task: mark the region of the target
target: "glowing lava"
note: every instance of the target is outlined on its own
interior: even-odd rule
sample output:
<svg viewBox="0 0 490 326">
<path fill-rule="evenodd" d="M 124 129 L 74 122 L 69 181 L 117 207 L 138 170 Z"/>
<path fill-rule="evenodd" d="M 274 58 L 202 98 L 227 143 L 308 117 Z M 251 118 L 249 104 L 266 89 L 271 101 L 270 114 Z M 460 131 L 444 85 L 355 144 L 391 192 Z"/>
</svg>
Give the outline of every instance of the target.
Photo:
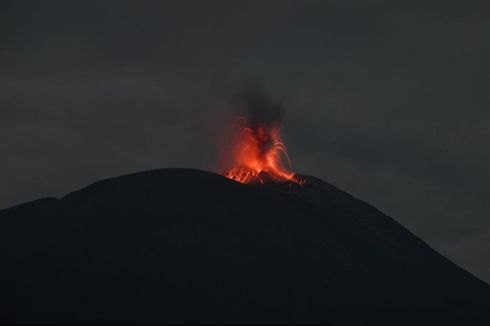
<svg viewBox="0 0 490 326">
<path fill-rule="evenodd" d="M 290 182 L 300 184 L 305 182 L 294 173 L 287 169 L 282 162 L 283 157 L 287 162 L 291 170 L 291 162 L 286 148 L 280 136 L 279 128 L 275 126 L 269 126 L 261 123 L 251 126 L 247 124 L 245 119 L 241 119 L 245 125 L 240 127 L 240 131 L 234 149 L 233 157 L 235 165 L 232 169 L 224 173 L 226 177 L 245 184 L 264 184 L 270 182 Z"/>
</svg>

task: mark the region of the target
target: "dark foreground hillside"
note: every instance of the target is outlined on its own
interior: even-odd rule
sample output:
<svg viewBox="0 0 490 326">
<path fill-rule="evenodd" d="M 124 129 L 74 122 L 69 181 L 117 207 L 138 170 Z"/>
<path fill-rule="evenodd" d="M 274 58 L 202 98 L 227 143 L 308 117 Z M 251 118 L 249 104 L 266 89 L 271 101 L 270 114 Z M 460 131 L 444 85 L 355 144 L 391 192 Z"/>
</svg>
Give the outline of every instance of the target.
<svg viewBox="0 0 490 326">
<path fill-rule="evenodd" d="M 188 169 L 165 169 L 139 173 L 101 181 L 59 199 L 48 198 L 0 211 L 0 321 L 323 321 L 338 325 L 490 325 L 490 287 L 444 258 L 396 222 L 371 206 L 320 180 L 309 177 L 305 186 L 273 185 L 261 188 L 242 185 L 215 174 Z"/>
</svg>

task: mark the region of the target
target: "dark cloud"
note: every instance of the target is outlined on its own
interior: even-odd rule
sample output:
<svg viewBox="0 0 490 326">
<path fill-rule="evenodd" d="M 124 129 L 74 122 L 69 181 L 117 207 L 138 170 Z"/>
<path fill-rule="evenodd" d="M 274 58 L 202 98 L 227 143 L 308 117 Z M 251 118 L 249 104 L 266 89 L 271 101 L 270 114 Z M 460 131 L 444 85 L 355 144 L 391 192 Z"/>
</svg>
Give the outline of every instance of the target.
<svg viewBox="0 0 490 326">
<path fill-rule="evenodd" d="M 224 136 L 217 132 L 229 110 L 229 99 L 250 76 L 259 80 L 269 100 L 262 96 L 248 98 L 260 112 L 272 112 L 271 121 L 280 121 L 279 104 L 288 110 L 282 120 L 284 137 L 297 171 L 318 176 L 373 204 L 395 218 L 449 257 L 490 282 L 488 254 L 490 162 L 490 110 L 489 76 L 490 68 L 490 24 L 484 2 L 453 6 L 447 3 L 401 6 L 392 2 L 339 1 L 182 1 L 168 2 L 4 1 L 0 10 L 0 178 L 0 208 L 45 196 L 57 196 L 103 178 L 158 167 L 185 166 L 217 171 L 217 144 Z"/>
</svg>

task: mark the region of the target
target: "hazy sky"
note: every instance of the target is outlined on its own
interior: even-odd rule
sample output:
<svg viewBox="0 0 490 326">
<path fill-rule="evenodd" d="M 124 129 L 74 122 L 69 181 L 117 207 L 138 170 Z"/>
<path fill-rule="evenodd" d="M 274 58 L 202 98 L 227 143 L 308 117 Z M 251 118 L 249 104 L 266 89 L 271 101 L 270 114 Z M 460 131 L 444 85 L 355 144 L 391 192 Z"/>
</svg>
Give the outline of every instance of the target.
<svg viewBox="0 0 490 326">
<path fill-rule="evenodd" d="M 393 2 L 337 1 L 85 1 L 1 1 L 0 15 L 0 208 L 47 196 L 60 196 L 103 178 L 154 168 L 191 167 L 220 172 L 218 160 L 225 122 L 229 114 L 230 99 L 245 80 L 256 80 L 286 108 L 283 131 L 296 172 L 317 176 L 374 205 L 407 227 L 449 258 L 490 283 L 490 89 L 490 8 L 467 2 L 452 7 L 443 1 L 431 6 L 394 7 Z"/>
</svg>

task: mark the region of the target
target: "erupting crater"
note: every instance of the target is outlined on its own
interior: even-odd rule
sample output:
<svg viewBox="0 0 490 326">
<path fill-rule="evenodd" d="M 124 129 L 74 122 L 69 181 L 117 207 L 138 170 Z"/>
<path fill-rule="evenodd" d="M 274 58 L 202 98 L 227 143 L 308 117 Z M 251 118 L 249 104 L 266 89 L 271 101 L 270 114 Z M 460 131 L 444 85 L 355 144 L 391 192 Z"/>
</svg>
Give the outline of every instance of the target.
<svg viewBox="0 0 490 326">
<path fill-rule="evenodd" d="M 234 167 L 222 174 L 226 177 L 244 184 L 264 185 L 270 183 L 284 183 L 304 184 L 305 181 L 300 177 L 291 171 L 292 165 L 286 147 L 281 138 L 278 126 L 272 126 L 259 122 L 252 124 L 244 118 L 239 118 L 239 133 L 233 149 L 233 155 Z M 288 169 L 283 163 L 283 158 L 287 163 Z"/>
</svg>

